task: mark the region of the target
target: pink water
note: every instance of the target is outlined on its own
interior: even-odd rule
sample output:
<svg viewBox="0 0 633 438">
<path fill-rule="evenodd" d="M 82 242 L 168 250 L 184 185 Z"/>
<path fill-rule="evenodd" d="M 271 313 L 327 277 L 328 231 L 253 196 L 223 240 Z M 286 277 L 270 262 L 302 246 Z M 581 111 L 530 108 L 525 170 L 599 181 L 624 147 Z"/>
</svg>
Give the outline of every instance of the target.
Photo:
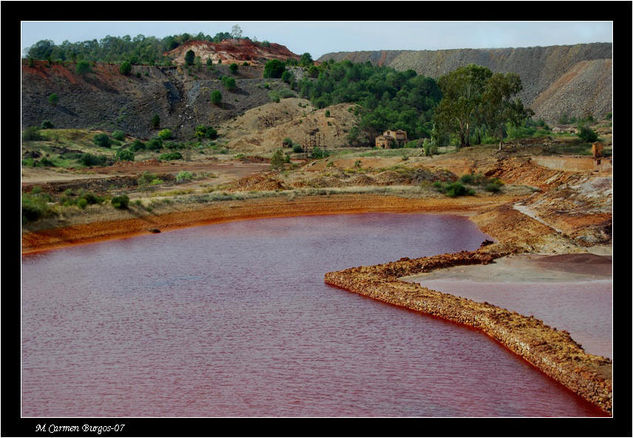
<svg viewBox="0 0 633 438">
<path fill-rule="evenodd" d="M 133 417 L 216 417 L 237 416 L 262 417 L 559 416 L 597 416 L 600 412 L 480 333 L 324 285 L 323 273 L 348 267 L 475 248 L 487 237 L 465 218 L 453 216 L 402 214 L 367 214 L 254 220 L 214 225 L 62 249 L 23 258 L 22 391 L 22 416 Z"/>
<path fill-rule="evenodd" d="M 546 324 L 561 330 L 567 330 L 575 341 L 581 344 L 588 353 L 612 358 L 612 280 L 549 282 L 482 282 L 436 279 L 421 282 L 424 286 L 481 302 L 486 301 L 492 304 L 526 315 L 532 315 Z"/>
</svg>

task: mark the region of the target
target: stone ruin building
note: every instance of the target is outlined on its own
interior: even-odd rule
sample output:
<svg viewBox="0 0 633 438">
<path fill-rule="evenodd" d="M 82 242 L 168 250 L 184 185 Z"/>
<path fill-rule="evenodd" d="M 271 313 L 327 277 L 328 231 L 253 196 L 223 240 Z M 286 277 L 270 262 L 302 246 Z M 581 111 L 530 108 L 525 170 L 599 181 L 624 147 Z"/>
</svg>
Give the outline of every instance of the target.
<svg viewBox="0 0 633 438">
<path fill-rule="evenodd" d="M 386 130 L 383 134 L 376 137 L 375 142 L 375 146 L 381 148 L 385 149 L 393 147 L 395 145 L 399 146 L 403 146 L 407 141 L 407 135 L 406 131 L 400 130 Z"/>
</svg>

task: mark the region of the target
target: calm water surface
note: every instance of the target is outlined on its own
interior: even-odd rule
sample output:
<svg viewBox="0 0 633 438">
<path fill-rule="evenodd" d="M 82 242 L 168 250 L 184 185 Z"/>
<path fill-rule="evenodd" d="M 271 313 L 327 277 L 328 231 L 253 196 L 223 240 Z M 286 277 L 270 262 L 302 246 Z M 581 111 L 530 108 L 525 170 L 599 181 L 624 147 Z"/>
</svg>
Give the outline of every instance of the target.
<svg viewBox="0 0 633 438">
<path fill-rule="evenodd" d="M 477 248 L 486 237 L 468 219 L 452 216 L 405 214 L 366 214 L 253 220 L 206 226 L 74 247 L 23 257 L 22 391 L 24 416 L 172 416 L 204 417 L 225 416 L 595 416 L 601 413 L 478 332 L 326 286 L 323 281 L 324 272 L 356 266 Z"/>
</svg>

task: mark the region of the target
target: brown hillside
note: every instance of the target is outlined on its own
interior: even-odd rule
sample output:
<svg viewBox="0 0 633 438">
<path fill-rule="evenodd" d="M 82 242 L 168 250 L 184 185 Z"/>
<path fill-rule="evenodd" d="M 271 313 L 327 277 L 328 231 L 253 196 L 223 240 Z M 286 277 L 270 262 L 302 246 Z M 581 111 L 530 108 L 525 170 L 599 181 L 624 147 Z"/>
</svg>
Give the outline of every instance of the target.
<svg viewBox="0 0 633 438">
<path fill-rule="evenodd" d="M 354 105 L 348 104 L 340 104 L 316 111 L 308 100 L 296 98 L 282 99 L 279 103 L 270 103 L 250 110 L 241 116 L 220 126 L 218 132 L 226 138 L 230 149 L 246 152 L 267 152 L 280 148 L 284 139 L 289 138 L 295 143 L 305 146 L 310 136 L 317 137 L 321 148 L 333 148 L 347 146 L 347 133 L 355 125 L 356 117 L 348 110 Z M 330 117 L 325 116 L 326 109 L 330 111 Z"/>
</svg>

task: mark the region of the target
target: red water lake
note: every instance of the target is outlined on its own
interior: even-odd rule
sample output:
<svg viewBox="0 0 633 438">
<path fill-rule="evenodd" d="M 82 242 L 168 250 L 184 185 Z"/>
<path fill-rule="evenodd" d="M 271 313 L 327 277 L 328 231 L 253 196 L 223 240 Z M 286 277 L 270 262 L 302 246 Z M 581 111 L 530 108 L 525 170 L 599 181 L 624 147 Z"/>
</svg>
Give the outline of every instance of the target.
<svg viewBox="0 0 633 438">
<path fill-rule="evenodd" d="M 448 215 L 398 214 L 362 214 L 264 219 L 211 225 L 73 247 L 22 257 L 22 415 L 26 417 L 448 417 L 578 417 L 602 415 L 599 411 L 479 332 L 324 285 L 323 275 L 330 270 L 477 248 L 486 237 L 466 218 Z"/>
</svg>

